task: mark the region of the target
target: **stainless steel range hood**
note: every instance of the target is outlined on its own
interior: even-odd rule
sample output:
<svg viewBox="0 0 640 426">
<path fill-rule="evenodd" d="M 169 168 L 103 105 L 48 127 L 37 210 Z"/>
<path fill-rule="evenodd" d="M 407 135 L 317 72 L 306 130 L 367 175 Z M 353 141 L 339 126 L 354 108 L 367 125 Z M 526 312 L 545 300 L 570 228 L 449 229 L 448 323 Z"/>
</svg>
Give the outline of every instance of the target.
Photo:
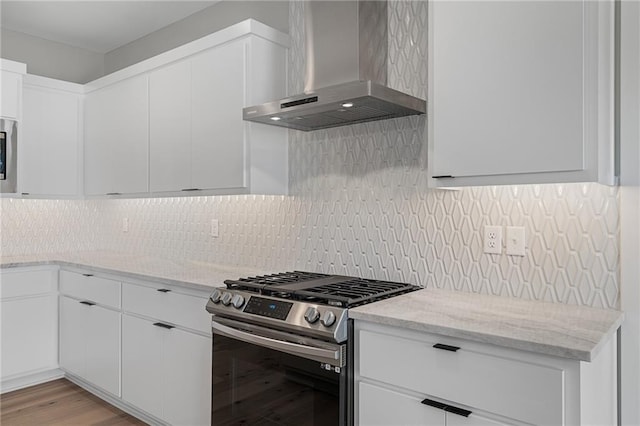
<svg viewBox="0 0 640 426">
<path fill-rule="evenodd" d="M 426 101 L 387 87 L 388 49 L 387 16 L 387 1 L 323 1 L 313 0 L 304 2 L 306 64 L 305 89 L 303 94 L 243 109 L 244 120 L 301 130 L 309 131 L 376 120 L 382 120 L 410 115 L 424 114 L 426 110 Z"/>
</svg>

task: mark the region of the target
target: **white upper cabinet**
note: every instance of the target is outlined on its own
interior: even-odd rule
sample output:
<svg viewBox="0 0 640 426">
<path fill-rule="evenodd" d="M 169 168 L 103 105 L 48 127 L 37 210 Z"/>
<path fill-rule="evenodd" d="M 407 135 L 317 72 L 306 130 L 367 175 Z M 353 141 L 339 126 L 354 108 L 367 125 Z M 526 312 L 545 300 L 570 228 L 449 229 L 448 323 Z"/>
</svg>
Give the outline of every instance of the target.
<svg viewBox="0 0 640 426">
<path fill-rule="evenodd" d="M 89 92 L 85 100 L 85 138 L 84 173 L 85 191 L 86 195 L 132 194 L 148 192 L 149 170 L 148 166 L 149 148 L 149 112 L 148 75 L 144 74 L 128 78 Z"/>
<path fill-rule="evenodd" d="M 161 192 L 196 191 L 208 194 L 286 194 L 288 182 L 287 130 L 242 121 L 242 107 L 284 97 L 286 93 L 286 48 L 281 44 L 250 33 L 230 40 L 219 37 L 209 40 L 209 48 L 197 50 L 193 43 L 169 52 L 184 56 L 180 60 L 150 72 L 150 189 L 152 193 Z M 274 31 L 253 21 L 247 21 L 251 31 L 256 29 L 272 36 Z M 194 54 L 185 57 L 187 51 Z"/>
<path fill-rule="evenodd" d="M 247 86 L 246 76 L 248 40 L 240 40 L 213 49 L 194 58 L 192 64 L 193 68 L 192 90 L 193 104 L 192 127 L 193 131 L 192 160 L 192 180 L 194 187 L 219 189 L 230 188 L 243 188 L 247 186 L 245 175 L 245 162 L 247 158 L 245 134 L 245 123 L 242 119 L 242 109 L 245 105 Z"/>
<path fill-rule="evenodd" d="M 0 59 L 0 117 L 15 120 L 20 120 L 20 109 L 22 86 L 22 77 L 26 72 L 26 65 L 16 62 L 3 59 Z"/>
<path fill-rule="evenodd" d="M 76 196 L 80 194 L 80 167 L 82 108 L 82 86 L 56 80 L 30 75 L 26 75 L 24 79 L 23 94 L 23 117 L 20 142 L 19 191 L 30 195 L 55 196 Z"/>
<path fill-rule="evenodd" d="M 472 2 L 437 1 L 430 3 L 429 114 L 430 175 L 435 186 L 451 186 L 586 181 L 614 184 L 613 89 L 613 2 L 566 1 Z"/>
<path fill-rule="evenodd" d="M 154 71 L 150 75 L 150 184 L 150 192 L 177 191 L 192 188 L 190 172 L 191 164 L 191 65 L 189 61 L 182 61 Z"/>
</svg>

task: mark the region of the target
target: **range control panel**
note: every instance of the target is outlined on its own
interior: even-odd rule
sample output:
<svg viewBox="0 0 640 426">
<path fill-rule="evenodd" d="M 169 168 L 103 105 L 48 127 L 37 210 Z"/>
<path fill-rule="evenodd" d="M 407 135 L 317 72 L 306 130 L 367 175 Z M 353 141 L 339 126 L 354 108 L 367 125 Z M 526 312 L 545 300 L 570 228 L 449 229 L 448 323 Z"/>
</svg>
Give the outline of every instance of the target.
<svg viewBox="0 0 640 426">
<path fill-rule="evenodd" d="M 282 320 L 286 320 L 287 316 L 293 305 L 291 302 L 279 301 L 253 296 L 251 296 L 243 311 L 249 313 L 267 317 Z"/>
</svg>

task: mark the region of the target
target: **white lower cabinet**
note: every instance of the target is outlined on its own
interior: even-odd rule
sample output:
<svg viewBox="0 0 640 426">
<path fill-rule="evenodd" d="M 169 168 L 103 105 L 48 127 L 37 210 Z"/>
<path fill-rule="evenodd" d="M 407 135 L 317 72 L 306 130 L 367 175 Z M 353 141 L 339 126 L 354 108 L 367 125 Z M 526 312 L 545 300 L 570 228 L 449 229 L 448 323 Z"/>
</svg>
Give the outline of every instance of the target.
<svg viewBox="0 0 640 426">
<path fill-rule="evenodd" d="M 549 425 L 616 424 L 616 338 L 611 338 L 603 347 L 599 355 L 590 362 L 555 357 L 361 321 L 355 321 L 355 403 L 356 423 L 362 426 L 379 425 Z"/>
<path fill-rule="evenodd" d="M 422 403 L 425 399 L 417 396 L 400 392 L 377 385 L 360 382 L 359 386 L 360 404 L 360 414 L 359 421 L 360 425 L 383 426 L 460 426 L 466 425 L 471 426 L 505 426 L 508 424 L 495 421 L 472 413 L 467 416 L 448 412 L 442 408 L 438 408 Z"/>
<path fill-rule="evenodd" d="M 62 295 L 60 301 L 60 364 L 62 368 L 78 376 L 96 386 L 114 395 L 120 396 L 120 326 L 121 316 L 120 312 L 105 308 L 89 301 L 73 299 Z"/>
<path fill-rule="evenodd" d="M 210 317 L 205 308 L 208 295 L 185 289 L 145 282 L 141 284 L 124 283 L 122 300 L 123 312 L 122 367 L 122 396 L 124 401 L 169 424 L 176 425 L 210 425 L 212 348 Z"/>
<path fill-rule="evenodd" d="M 55 370 L 58 363 L 57 351 L 58 347 L 57 342 L 58 315 L 56 282 L 57 268 L 48 267 L 42 268 L 19 268 L 1 271 L 0 278 L 0 333 L 1 341 L 0 348 L 2 392 L 9 391 L 42 380 L 37 378 L 23 380 L 18 384 L 13 381 Z"/>
</svg>

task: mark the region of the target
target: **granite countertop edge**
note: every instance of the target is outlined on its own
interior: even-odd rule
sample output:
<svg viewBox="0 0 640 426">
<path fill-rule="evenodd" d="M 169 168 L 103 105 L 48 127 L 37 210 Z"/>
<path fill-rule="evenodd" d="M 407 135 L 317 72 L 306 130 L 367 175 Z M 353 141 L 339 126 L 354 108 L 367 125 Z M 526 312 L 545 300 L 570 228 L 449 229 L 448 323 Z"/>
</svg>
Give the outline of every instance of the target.
<svg viewBox="0 0 640 426">
<path fill-rule="evenodd" d="M 170 273 L 164 273 L 158 267 L 159 273 L 153 273 L 146 270 L 136 270 L 131 265 L 121 268 L 117 265 L 104 265 L 90 260 L 92 254 L 86 255 L 83 259 L 70 259 L 63 255 L 34 255 L 34 259 L 24 260 L 15 260 L 8 256 L 0 259 L 0 270 L 7 270 L 15 268 L 46 266 L 56 266 L 66 268 L 76 268 L 98 273 L 118 275 L 126 278 L 182 287 L 208 292 L 217 287 L 224 287 L 224 279 L 235 279 L 245 276 L 257 275 L 259 273 L 254 268 L 231 265 L 201 263 L 199 267 L 195 262 L 191 264 L 187 262 L 173 262 L 165 259 L 149 257 L 143 257 L 154 262 L 171 264 L 166 270 L 170 270 Z M 201 276 L 210 274 L 219 276 L 194 279 L 186 277 L 175 277 L 187 270 L 195 270 L 202 268 Z M 125 259 L 128 255 L 115 255 L 111 253 L 111 260 L 119 258 Z M 95 256 L 101 256 L 103 253 L 96 253 Z"/>
<path fill-rule="evenodd" d="M 581 361 L 590 362 L 596 357 L 610 336 L 614 335 L 624 320 L 624 313 L 616 310 L 581 307 L 570 305 L 572 309 L 591 313 L 595 316 L 603 316 L 598 322 L 603 328 L 590 332 L 598 337 L 589 342 L 577 332 L 571 339 L 562 340 L 555 338 L 561 332 L 554 329 L 554 324 L 549 323 L 548 328 L 543 325 L 536 325 L 537 329 L 523 329 L 521 333 L 517 328 L 517 321 L 513 321 L 516 326 L 499 332 L 494 332 L 482 322 L 476 324 L 472 314 L 467 314 L 470 325 L 466 327 L 455 324 L 442 325 L 441 320 L 431 320 L 428 314 L 415 316 L 416 312 L 412 309 L 412 318 L 405 318 L 406 309 L 402 310 L 403 298 L 406 303 L 412 293 L 355 308 L 349 311 L 349 317 L 355 320 L 359 320 L 421 332 L 437 334 L 442 336 L 461 339 L 534 353 Z M 470 300 L 477 300 L 480 305 L 487 300 L 501 300 L 505 303 L 535 304 L 556 305 L 561 309 L 569 305 L 533 301 L 527 301 L 497 296 L 492 296 L 464 293 L 463 297 Z M 503 324 L 510 321 L 509 315 L 497 311 L 494 316 L 496 324 Z M 437 290 L 440 296 L 450 293 L 452 299 L 461 297 L 460 292 Z M 422 293 L 427 295 L 435 290 L 423 289 L 413 294 Z M 457 314 L 463 317 L 468 313 L 458 310 Z M 537 318 L 540 324 L 544 324 L 544 318 Z M 538 333 L 546 335 L 541 338 Z M 425 309 L 431 308 L 425 304 Z M 395 312 L 391 308 L 399 309 Z M 573 340 L 573 344 L 566 343 Z"/>
</svg>

